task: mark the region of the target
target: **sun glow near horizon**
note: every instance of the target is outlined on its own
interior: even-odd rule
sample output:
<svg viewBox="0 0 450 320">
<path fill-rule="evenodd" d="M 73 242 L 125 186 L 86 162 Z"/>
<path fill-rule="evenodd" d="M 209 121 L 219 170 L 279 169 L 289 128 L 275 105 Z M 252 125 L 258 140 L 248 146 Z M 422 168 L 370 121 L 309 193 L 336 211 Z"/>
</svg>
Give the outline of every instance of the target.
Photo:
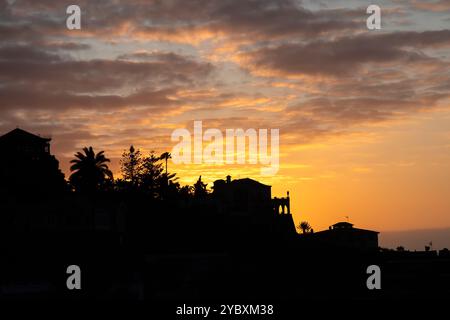
<svg viewBox="0 0 450 320">
<path fill-rule="evenodd" d="M 290 190 L 293 212 L 296 222 L 306 220 L 318 231 L 347 217 L 359 227 L 377 230 L 401 230 L 450 226 L 450 100 L 450 32 L 448 20 L 449 9 L 442 1 L 419 4 L 415 1 L 379 1 L 383 19 L 381 30 L 369 30 L 366 23 L 368 2 L 352 1 L 262 1 L 237 0 L 233 1 L 209 0 L 207 5 L 201 1 L 144 2 L 140 1 L 77 1 L 82 13 L 80 30 L 68 30 L 65 23 L 67 16 L 59 4 L 25 0 L 3 2 L 0 27 L 4 29 L 0 54 L 1 131 L 6 132 L 18 126 L 35 133 L 52 133 L 52 150 L 68 178 L 69 162 L 75 152 L 86 146 L 105 151 L 116 177 L 120 177 L 120 155 L 132 145 L 146 153 L 153 149 L 159 154 L 172 150 L 171 132 L 182 127 L 191 130 L 195 120 L 203 120 L 205 128 L 275 129 L 280 129 L 279 169 L 274 176 L 262 176 L 260 170 L 264 165 L 221 165 L 195 164 L 177 165 L 169 160 L 169 171 L 176 172 L 182 184 L 192 184 L 201 176 L 211 186 L 214 180 L 230 175 L 234 178 L 249 177 L 272 186 L 272 196 L 283 196 Z"/>
<path fill-rule="evenodd" d="M 356 226 L 380 231 L 446 227 L 450 225 L 448 194 L 447 184 L 450 178 L 450 165 L 449 161 L 450 137 L 447 131 L 447 126 L 450 122 L 450 109 L 436 113 L 426 113 L 404 121 L 398 121 L 388 126 L 384 124 L 377 128 L 373 128 L 367 133 L 343 135 L 317 144 L 296 145 L 292 148 L 283 144 L 283 134 L 280 139 L 280 168 L 276 175 L 263 177 L 260 173 L 260 164 L 227 165 L 199 164 L 175 164 L 169 159 L 169 172 L 177 173 L 178 181 L 183 185 L 193 185 L 200 175 L 210 189 L 216 179 L 224 179 L 229 174 L 235 179 L 248 177 L 272 186 L 272 196 L 284 197 L 290 190 L 291 210 L 297 223 L 306 220 L 317 230 L 327 229 L 330 224 L 349 218 Z M 111 165 L 116 177 L 120 177 L 118 158 L 114 158 Z M 165 150 L 171 150 L 175 142 L 168 147 L 156 149 L 157 153 L 161 153 Z M 146 155 L 150 148 L 140 149 Z M 66 177 L 70 174 L 66 169 Z M 114 154 L 121 154 L 122 150 Z"/>
</svg>

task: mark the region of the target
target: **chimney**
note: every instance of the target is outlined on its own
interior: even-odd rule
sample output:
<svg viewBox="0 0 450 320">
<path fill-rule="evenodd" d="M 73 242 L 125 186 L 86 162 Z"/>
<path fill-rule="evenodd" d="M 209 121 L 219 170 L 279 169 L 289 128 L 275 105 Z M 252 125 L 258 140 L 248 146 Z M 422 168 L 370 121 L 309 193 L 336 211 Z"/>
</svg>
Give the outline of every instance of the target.
<svg viewBox="0 0 450 320">
<path fill-rule="evenodd" d="M 227 184 L 231 182 L 231 177 L 232 176 L 228 175 L 227 174 L 226 179 Z"/>
</svg>

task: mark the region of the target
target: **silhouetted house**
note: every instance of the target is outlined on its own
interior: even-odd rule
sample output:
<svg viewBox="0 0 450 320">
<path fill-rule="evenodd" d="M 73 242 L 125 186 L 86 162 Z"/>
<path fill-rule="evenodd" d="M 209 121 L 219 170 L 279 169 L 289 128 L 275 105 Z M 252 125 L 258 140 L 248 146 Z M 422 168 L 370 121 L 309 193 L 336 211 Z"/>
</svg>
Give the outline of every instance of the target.
<svg viewBox="0 0 450 320">
<path fill-rule="evenodd" d="M 365 250 L 374 250 L 378 249 L 378 232 L 369 230 L 354 228 L 352 223 L 344 222 L 339 222 L 329 227 L 329 230 L 320 231 L 315 233 L 309 234 L 307 236 L 319 242 L 328 246 L 353 249 Z"/>
<path fill-rule="evenodd" d="M 227 180 L 215 180 L 213 188 L 213 196 L 220 204 L 219 209 L 225 212 L 236 215 L 267 215 L 271 213 L 271 186 L 265 185 L 257 181 L 248 178 L 232 180 L 230 176 L 227 176 Z"/>
<path fill-rule="evenodd" d="M 450 250 L 446 248 L 443 248 L 443 249 L 439 251 L 439 257 L 445 257 L 449 258 L 450 256 Z"/>
<path fill-rule="evenodd" d="M 13 130 L 0 137 L 0 147 L 2 151 L 7 152 L 7 154 L 23 157 L 27 157 L 36 160 L 40 158 L 44 157 L 50 154 L 50 138 L 44 138 L 30 133 L 18 128 Z"/>
<path fill-rule="evenodd" d="M 290 209 L 289 193 L 286 198 L 271 198 L 271 186 L 263 184 L 255 180 L 247 178 L 232 180 L 230 176 L 227 176 L 226 180 L 215 180 L 213 188 L 213 198 L 216 202 L 217 206 L 219 212 L 234 217 L 239 218 L 238 223 L 245 226 L 245 221 L 255 226 L 262 232 L 273 232 L 282 233 L 286 235 L 291 235 L 295 234 L 295 228 Z"/>
<path fill-rule="evenodd" d="M 17 128 L 0 137 L 0 185 L 3 190 L 14 192 L 18 191 L 23 192 L 31 191 L 36 193 L 40 192 L 51 191 L 58 189 L 63 189 L 65 184 L 63 174 L 59 169 L 59 163 L 54 156 L 50 154 L 50 138 L 45 138 L 32 134 L 21 129 Z"/>
<path fill-rule="evenodd" d="M 86 196 L 66 192 L 66 184 L 63 173 L 59 170 L 59 162 L 50 152 L 50 138 L 44 138 L 17 128 L 0 137 L 0 192 L 7 195 L 0 203 L 0 227 L 7 231 L 31 231 L 42 233 L 47 231 L 74 232 L 81 232 L 94 231 L 117 235 L 123 232 L 126 207 L 122 205 L 121 201 L 110 195 L 98 196 L 94 203 Z"/>
</svg>

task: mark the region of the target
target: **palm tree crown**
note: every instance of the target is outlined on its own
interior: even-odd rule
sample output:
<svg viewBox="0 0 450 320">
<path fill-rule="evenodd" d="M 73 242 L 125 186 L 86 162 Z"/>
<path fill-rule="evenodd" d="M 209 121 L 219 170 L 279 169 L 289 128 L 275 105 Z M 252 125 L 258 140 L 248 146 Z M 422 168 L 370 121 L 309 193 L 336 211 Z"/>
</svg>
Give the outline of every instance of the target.
<svg viewBox="0 0 450 320">
<path fill-rule="evenodd" d="M 165 163 L 166 177 L 168 173 L 167 162 L 169 161 L 167 160 L 172 158 L 171 153 L 167 152 L 163 152 L 165 153 L 161 154 L 160 158 L 165 160 Z"/>
<path fill-rule="evenodd" d="M 307 233 L 312 230 L 310 225 L 307 221 L 304 221 L 300 222 L 298 226 L 296 227 L 302 231 L 302 233 Z"/>
<path fill-rule="evenodd" d="M 92 192 L 99 189 L 106 180 L 106 178 L 113 179 L 113 174 L 109 169 L 107 163 L 111 161 L 107 158 L 106 158 L 103 150 L 96 154 L 92 147 L 84 147 L 83 152 L 77 152 L 74 159 L 69 162 L 73 163 L 70 169 L 74 173 L 70 176 L 70 180 L 77 190 Z"/>
</svg>

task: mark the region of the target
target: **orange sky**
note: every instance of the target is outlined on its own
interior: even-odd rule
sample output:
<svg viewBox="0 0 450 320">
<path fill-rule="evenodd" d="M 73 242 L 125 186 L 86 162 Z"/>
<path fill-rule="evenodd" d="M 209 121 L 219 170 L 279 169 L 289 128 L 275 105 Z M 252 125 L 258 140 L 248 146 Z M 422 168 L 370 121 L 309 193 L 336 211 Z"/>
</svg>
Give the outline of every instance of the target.
<svg viewBox="0 0 450 320">
<path fill-rule="evenodd" d="M 182 178 L 181 182 L 193 184 L 200 174 L 203 180 L 211 183 L 216 179 L 223 179 L 228 172 L 235 178 L 251 176 L 272 186 L 273 196 L 285 196 L 287 190 L 291 191 L 292 209 L 296 221 L 307 220 L 319 231 L 338 221 L 346 220 L 346 216 L 359 227 L 385 231 L 436 228 L 450 226 L 450 191 L 448 186 L 450 179 L 450 145 L 448 129 L 450 122 L 450 110 L 438 113 L 425 114 L 395 123 L 371 128 L 370 133 L 363 133 L 348 137 L 334 138 L 329 141 L 292 148 L 281 146 L 282 156 L 279 173 L 273 177 L 265 177 L 260 175 L 258 166 L 213 167 L 204 165 L 178 166 L 169 163 L 169 167 L 178 173 Z"/>
<path fill-rule="evenodd" d="M 0 132 L 4 133 L 18 126 L 33 133 L 53 136 L 52 148 L 67 176 L 70 159 L 77 150 L 92 144 L 95 150 L 105 150 L 117 176 L 120 154 L 132 144 L 142 150 L 170 151 L 175 143 L 169 140 L 174 129 L 185 128 L 192 130 L 194 120 L 203 120 L 204 128 L 231 129 L 280 129 L 280 171 L 273 177 L 260 176 L 260 165 L 231 166 L 175 165 L 169 162 L 169 169 L 175 171 L 184 183 L 194 183 L 200 174 L 211 187 L 214 180 L 230 174 L 235 178 L 250 177 L 271 185 L 273 196 L 284 196 L 287 190 L 291 191 L 292 207 L 296 222 L 307 219 L 316 231 L 348 217 L 358 227 L 379 230 L 407 230 L 450 226 L 450 36 L 449 7 L 446 1 L 379 1 L 383 17 L 381 30 L 369 31 L 366 27 L 368 1 L 228 0 L 162 1 L 76 1 L 82 11 L 82 30 L 66 30 L 66 13 L 60 2 L 47 0 L 0 1 L 0 102 Z"/>
</svg>

